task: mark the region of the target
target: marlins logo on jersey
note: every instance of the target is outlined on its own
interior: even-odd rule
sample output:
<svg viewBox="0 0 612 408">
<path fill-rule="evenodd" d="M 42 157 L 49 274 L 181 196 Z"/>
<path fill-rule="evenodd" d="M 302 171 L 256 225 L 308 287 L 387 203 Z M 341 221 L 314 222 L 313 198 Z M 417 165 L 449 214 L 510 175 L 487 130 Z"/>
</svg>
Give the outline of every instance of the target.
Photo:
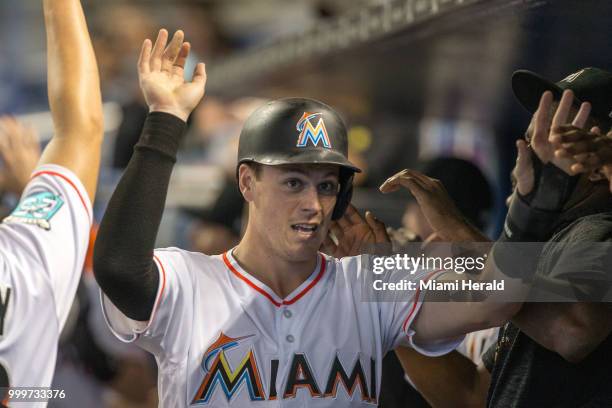
<svg viewBox="0 0 612 408">
<path fill-rule="evenodd" d="M 258 359 L 253 347 L 243 348 L 240 363 L 232 367 L 228 360 L 227 351 L 237 348 L 242 340 L 254 337 L 254 334 L 233 338 L 221 332 L 216 341 L 207 349 L 202 358 L 201 367 L 205 375 L 193 399 L 191 404 L 209 404 L 217 388 L 224 394 L 228 403 L 243 389 L 248 392 L 250 401 L 258 401 L 296 398 L 298 389 L 303 388 L 307 390 L 312 398 L 325 398 L 336 399 L 339 387 L 344 387 L 349 398 L 358 393 L 360 401 L 375 404 L 377 399 L 376 384 L 376 359 L 369 358 L 370 383 L 367 382 L 366 371 L 359 355 L 355 356 L 353 368 L 346 371 L 337 354 L 327 365 L 329 369 L 325 374 L 325 382 L 320 384 L 316 380 L 317 374 L 306 353 L 294 353 L 291 357 L 290 368 L 283 382 L 284 386 L 279 396 L 276 386 L 279 366 L 281 362 L 275 358 L 265 363 L 271 368 L 270 378 L 265 379 L 268 385 L 267 394 L 264 390 L 264 382 L 263 373 L 258 366 Z"/>
<path fill-rule="evenodd" d="M 327 148 L 331 148 L 331 144 L 321 113 L 304 112 L 304 113 L 296 125 L 296 130 L 300 132 L 296 146 L 299 147 L 306 147 L 309 140 L 312 142 L 313 146 L 318 146 L 319 142 L 322 142 L 323 147 Z M 313 126 L 311 120 L 318 119 L 315 126 Z"/>
</svg>

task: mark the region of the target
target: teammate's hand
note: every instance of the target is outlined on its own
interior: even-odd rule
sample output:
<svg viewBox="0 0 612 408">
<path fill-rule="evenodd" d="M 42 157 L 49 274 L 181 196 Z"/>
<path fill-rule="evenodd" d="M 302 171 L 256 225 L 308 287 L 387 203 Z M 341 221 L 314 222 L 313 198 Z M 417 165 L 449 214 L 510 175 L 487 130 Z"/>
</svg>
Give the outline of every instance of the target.
<svg viewBox="0 0 612 408">
<path fill-rule="evenodd" d="M 4 190 L 20 195 L 29 181 L 32 172 L 36 166 L 41 155 L 39 141 L 36 133 L 33 128 L 24 125 L 20 123 L 12 117 L 0 117 L 0 156 L 3 161 L 3 168 L 0 174 L 0 183 Z"/>
<path fill-rule="evenodd" d="M 353 256 L 371 252 L 376 244 L 378 250 L 384 252 L 390 250 L 390 239 L 388 235 L 384 224 L 373 216 L 371 212 L 367 211 L 364 219 L 353 205 L 349 205 L 343 217 L 333 222 L 330 228 L 330 232 L 334 235 L 338 242 L 337 245 L 328 234 L 322 246 L 322 251 L 337 258 L 349 256 Z"/>
<path fill-rule="evenodd" d="M 555 141 L 557 145 L 555 152 L 556 156 L 569 159 L 573 162 L 570 168 L 573 173 L 584 173 L 589 172 L 600 173 L 606 177 L 610 182 L 610 190 L 612 193 L 612 130 L 606 135 L 602 135 L 600 129 L 595 127 L 588 131 L 569 125 L 560 127 L 560 132 Z"/>
<path fill-rule="evenodd" d="M 390 193 L 396 191 L 401 187 L 407 188 L 415 198 L 420 208 L 434 232 L 433 236 L 438 240 L 454 241 L 457 240 L 457 233 L 470 227 L 446 191 L 443 185 L 439 180 L 431 178 L 421 173 L 414 170 L 404 169 L 386 180 L 380 187 L 381 192 L 386 193 Z"/>
<path fill-rule="evenodd" d="M 204 95 L 206 79 L 205 64 L 197 63 L 191 83 L 184 80 L 184 67 L 190 51 L 190 44 L 184 41 L 184 33 L 180 30 L 176 32 L 167 47 L 168 31 L 162 28 L 159 32 L 154 47 L 148 38 L 144 41 L 138 63 L 139 82 L 150 111 L 158 111 L 172 114 L 186 121 L 190 114 L 198 104 Z"/>
<path fill-rule="evenodd" d="M 559 147 L 559 136 L 563 130 L 562 126 L 570 123 L 570 112 L 573 101 L 573 91 L 565 90 L 553 117 L 550 119 L 554 95 L 549 91 L 544 92 L 540 100 L 538 108 L 533 117 L 532 123 L 530 124 L 531 134 L 530 147 L 543 164 L 550 162 L 568 174 L 574 174 L 571 169 L 572 160 L 555 154 L 555 150 Z M 531 153 L 525 141 L 519 140 L 517 144 L 518 153 L 517 164 L 513 172 L 519 193 L 524 196 L 531 192 L 535 183 L 531 157 Z M 586 124 L 591 108 L 589 102 L 583 102 L 571 124 L 577 128 L 582 128 Z"/>
</svg>

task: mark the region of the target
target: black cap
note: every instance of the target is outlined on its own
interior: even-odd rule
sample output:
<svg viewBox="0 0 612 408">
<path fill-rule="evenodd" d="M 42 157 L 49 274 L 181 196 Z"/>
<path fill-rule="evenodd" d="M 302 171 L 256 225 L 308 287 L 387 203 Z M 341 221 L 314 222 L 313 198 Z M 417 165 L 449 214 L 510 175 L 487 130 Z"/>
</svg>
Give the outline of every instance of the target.
<svg viewBox="0 0 612 408">
<path fill-rule="evenodd" d="M 599 68 L 587 67 L 573 73 L 556 83 L 550 81 L 533 72 L 526 70 L 517 70 L 512 77 L 512 87 L 515 95 L 521 104 L 532 114 L 536 111 L 542 94 L 546 91 L 551 91 L 555 99 L 559 100 L 564 89 L 571 89 L 576 97 L 574 103 L 577 108 L 583 102 L 588 102 L 592 104 L 591 116 L 609 127 L 612 123 L 612 73 Z"/>
<path fill-rule="evenodd" d="M 340 116 L 329 106 L 316 100 L 304 98 L 285 98 L 273 101 L 257 109 L 247 120 L 241 132 L 238 151 L 238 165 L 245 162 L 255 162 L 267 165 L 296 164 L 336 164 L 354 172 L 360 172 L 360 169 L 348 161 L 348 147 L 347 130 Z"/>
</svg>

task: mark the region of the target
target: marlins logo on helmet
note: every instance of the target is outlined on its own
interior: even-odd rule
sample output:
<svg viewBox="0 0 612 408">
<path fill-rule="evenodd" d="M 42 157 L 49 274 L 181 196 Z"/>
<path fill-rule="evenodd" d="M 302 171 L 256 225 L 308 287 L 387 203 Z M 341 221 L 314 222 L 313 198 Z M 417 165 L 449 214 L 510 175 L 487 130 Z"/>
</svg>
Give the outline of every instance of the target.
<svg viewBox="0 0 612 408">
<path fill-rule="evenodd" d="M 315 147 L 317 146 L 321 140 L 324 148 L 331 148 L 331 144 L 321 113 L 305 112 L 297 123 L 296 128 L 300 133 L 298 138 L 297 147 L 305 147 L 310 139 Z M 318 117 L 317 125 L 313 127 L 310 120 Z"/>
</svg>

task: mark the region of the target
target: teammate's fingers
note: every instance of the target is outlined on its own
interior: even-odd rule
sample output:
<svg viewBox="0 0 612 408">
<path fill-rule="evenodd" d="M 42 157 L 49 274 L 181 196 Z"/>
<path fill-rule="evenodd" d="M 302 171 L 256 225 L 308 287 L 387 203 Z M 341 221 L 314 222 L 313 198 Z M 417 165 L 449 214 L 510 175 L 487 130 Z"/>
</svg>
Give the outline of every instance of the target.
<svg viewBox="0 0 612 408">
<path fill-rule="evenodd" d="M 547 140 L 550 118 L 550 107 L 552 103 L 553 97 L 552 93 L 550 91 L 546 91 L 541 96 L 538 108 L 534 114 L 533 123 L 533 129 L 531 143 L 536 150 L 543 148 L 546 144 Z"/>
<path fill-rule="evenodd" d="M 342 241 L 344 237 L 344 233 L 343 228 L 338 225 L 337 221 L 333 223 L 332 223 L 330 227 L 330 231 L 337 240 L 338 242 Z"/>
<path fill-rule="evenodd" d="M 168 37 L 168 31 L 165 29 L 161 29 L 158 33 L 157 38 L 152 50 L 150 60 L 150 71 L 159 71 L 162 66 L 162 58 L 166 45 Z"/>
<path fill-rule="evenodd" d="M 574 95 L 572 90 L 566 89 L 563 93 L 557 109 L 552 119 L 551 128 L 554 129 L 558 127 L 563 124 L 569 123 L 569 118 L 568 120 L 570 110 L 573 103 Z"/>
<path fill-rule="evenodd" d="M 190 50 L 191 46 L 189 42 L 182 43 L 182 45 L 179 53 L 174 63 L 172 70 L 173 75 L 177 75 L 178 76 L 183 77 L 185 64 L 189 55 Z"/>
<path fill-rule="evenodd" d="M 339 219 L 338 218 L 335 222 L 339 228 L 343 229 L 344 230 L 350 228 L 352 225 L 353 224 L 349 221 L 347 216 L 345 212 Z"/>
<path fill-rule="evenodd" d="M 596 138 L 598 134 L 591 132 L 587 132 L 584 130 L 576 128 L 571 129 L 557 135 L 556 139 L 561 143 L 569 143 L 586 140 L 591 140 Z"/>
<path fill-rule="evenodd" d="M 142 45 L 140 54 L 138 60 L 138 70 L 140 74 L 146 74 L 150 72 L 150 63 L 152 47 L 152 43 L 150 39 L 145 39 Z"/>
<path fill-rule="evenodd" d="M 435 188 L 437 183 L 439 183 L 439 180 L 434 179 L 422 173 L 415 170 L 410 169 L 406 169 L 406 176 L 408 176 L 414 179 L 418 182 L 425 188 Z"/>
<path fill-rule="evenodd" d="M 591 104 L 588 102 L 583 102 L 580 107 L 578 112 L 571 124 L 579 128 L 584 128 L 585 125 L 588 119 L 589 115 L 591 111 Z"/>
<path fill-rule="evenodd" d="M 345 213 L 346 218 L 350 224 L 355 225 L 361 224 L 364 223 L 364 220 L 356 208 L 351 204 L 349 204 Z"/>
<path fill-rule="evenodd" d="M 368 210 L 365 214 L 365 220 L 372 230 L 374 234 L 376 243 L 390 242 L 390 239 L 386 230 L 386 226 L 380 221 Z"/>
<path fill-rule="evenodd" d="M 162 70 L 164 71 L 171 72 L 174 64 L 182 48 L 184 37 L 184 32 L 181 30 L 177 30 L 174 34 L 170 42 L 164 51 L 162 58 Z"/>
<path fill-rule="evenodd" d="M 334 256 L 338 248 L 338 247 L 334 242 L 330 235 L 327 235 L 323 242 L 321 247 L 322 251 L 323 252 L 329 255 Z"/>
<path fill-rule="evenodd" d="M 205 64 L 203 63 L 198 63 L 195 68 L 192 81 L 195 82 L 205 84 L 206 82 L 207 75 L 206 74 Z"/>
</svg>

